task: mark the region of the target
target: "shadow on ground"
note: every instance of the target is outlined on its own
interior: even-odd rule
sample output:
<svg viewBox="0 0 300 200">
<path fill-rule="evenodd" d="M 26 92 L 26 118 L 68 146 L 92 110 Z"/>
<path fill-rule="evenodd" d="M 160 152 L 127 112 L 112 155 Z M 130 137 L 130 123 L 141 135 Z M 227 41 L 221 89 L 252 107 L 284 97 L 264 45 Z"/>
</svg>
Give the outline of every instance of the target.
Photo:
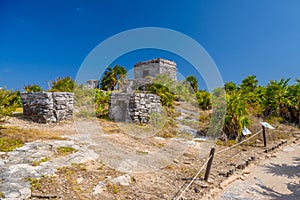
<svg viewBox="0 0 300 200">
<path fill-rule="evenodd" d="M 271 163 L 271 165 L 270 166 L 266 166 L 266 173 L 268 173 L 272 175 L 273 176 L 284 176 L 290 179 L 291 179 L 291 183 L 287 183 L 287 188 L 290 192 L 290 194 L 282 194 L 269 187 L 265 186 L 264 184 L 260 183 L 257 184 L 261 190 L 256 190 L 257 193 L 270 197 L 270 199 L 275 200 L 299 200 L 300 198 L 300 180 L 299 182 L 300 174 L 300 158 L 293 158 L 294 162 L 293 160 L 294 165 L 290 165 L 282 164 L 283 165 Z M 297 179 L 298 177 L 298 180 L 294 180 Z"/>
</svg>

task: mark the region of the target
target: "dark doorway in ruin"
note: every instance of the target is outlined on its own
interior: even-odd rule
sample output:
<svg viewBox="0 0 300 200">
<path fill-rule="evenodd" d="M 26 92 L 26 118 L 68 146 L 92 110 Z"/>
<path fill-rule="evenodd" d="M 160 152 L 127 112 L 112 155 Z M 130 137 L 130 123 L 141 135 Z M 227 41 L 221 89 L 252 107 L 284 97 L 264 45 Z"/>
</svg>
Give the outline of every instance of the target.
<svg viewBox="0 0 300 200">
<path fill-rule="evenodd" d="M 127 103 L 123 100 L 119 100 L 117 103 L 117 108 L 114 110 L 116 111 L 115 116 L 115 121 L 119 121 L 118 122 L 122 121 L 126 121 L 127 115 Z"/>
</svg>

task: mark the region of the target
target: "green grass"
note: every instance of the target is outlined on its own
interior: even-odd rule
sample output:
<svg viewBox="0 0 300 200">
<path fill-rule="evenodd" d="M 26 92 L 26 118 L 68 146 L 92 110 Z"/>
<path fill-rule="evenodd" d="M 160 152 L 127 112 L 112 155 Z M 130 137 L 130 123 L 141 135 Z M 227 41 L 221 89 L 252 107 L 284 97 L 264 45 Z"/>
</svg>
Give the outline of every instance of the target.
<svg viewBox="0 0 300 200">
<path fill-rule="evenodd" d="M 71 166 L 79 170 L 86 171 L 87 171 L 87 170 L 86 166 L 82 163 L 72 163 Z"/>
<path fill-rule="evenodd" d="M 6 137 L 2 137 L 1 139 L 0 137 L 0 151 L 5 152 L 12 151 L 17 148 L 21 147 L 25 144 L 20 140 L 18 139 L 14 139 Z"/>
<path fill-rule="evenodd" d="M 65 147 L 60 147 L 56 148 L 56 155 L 59 156 L 65 156 L 73 153 L 77 151 L 77 150 L 72 147 L 63 146 Z"/>
<path fill-rule="evenodd" d="M 47 157 L 43 157 L 45 158 L 41 158 L 41 159 L 37 161 L 33 161 L 32 164 L 32 166 L 39 166 L 41 163 L 46 162 L 50 159 Z"/>
<path fill-rule="evenodd" d="M 216 143 L 217 145 L 224 146 L 230 146 L 228 147 L 232 146 L 238 142 L 235 140 L 231 140 L 225 141 L 217 140 Z"/>
<path fill-rule="evenodd" d="M 5 196 L 3 192 L 0 192 L 0 198 L 5 198 Z"/>
<path fill-rule="evenodd" d="M 29 177 L 25 179 L 27 180 L 25 181 L 29 181 L 30 182 L 31 190 L 32 191 L 37 190 L 35 189 L 39 190 L 43 187 L 42 186 L 39 180 L 40 179 Z"/>
</svg>

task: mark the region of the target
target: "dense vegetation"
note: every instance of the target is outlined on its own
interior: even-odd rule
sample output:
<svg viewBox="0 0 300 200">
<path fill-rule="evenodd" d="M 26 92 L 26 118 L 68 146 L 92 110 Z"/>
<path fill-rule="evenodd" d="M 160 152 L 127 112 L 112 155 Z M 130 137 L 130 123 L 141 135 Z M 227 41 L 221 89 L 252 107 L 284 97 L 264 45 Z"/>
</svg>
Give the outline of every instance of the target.
<svg viewBox="0 0 300 200">
<path fill-rule="evenodd" d="M 235 138 L 241 133 L 241 129 L 251 123 L 250 118 L 250 114 L 270 120 L 272 122 L 286 123 L 294 125 L 300 125 L 300 81 L 296 80 L 296 84 L 290 85 L 288 84 L 291 79 L 283 79 L 276 81 L 271 80 L 266 86 L 260 86 L 255 76 L 249 76 L 244 79 L 240 85 L 238 86 L 231 82 L 225 83 L 226 97 L 226 117 L 224 131 L 230 138 Z"/>
<path fill-rule="evenodd" d="M 19 91 L 14 92 L 10 90 L 8 90 L 0 89 L 0 117 L 6 116 L 11 114 L 12 112 L 16 110 L 16 109 L 19 105 Z"/>
<path fill-rule="evenodd" d="M 229 139 L 235 139 L 239 137 L 243 128 L 251 125 L 251 115 L 267 119 L 272 122 L 285 123 L 300 126 L 300 80 L 296 80 L 295 84 L 289 84 L 290 79 L 281 79 L 278 81 L 271 80 L 266 86 L 259 85 L 256 76 L 248 76 L 238 85 L 232 82 L 225 83 L 224 90 L 220 89 L 216 89 L 213 93 L 198 89 L 198 80 L 193 76 L 189 76 L 182 82 L 175 82 L 165 75 L 160 75 L 153 79 L 152 83 L 143 88 L 150 93 L 158 94 L 161 98 L 162 105 L 168 108 L 173 108 L 173 101 L 189 101 L 194 96 L 200 109 L 205 110 L 214 109 L 214 112 L 219 112 L 222 116 L 222 107 L 226 108 L 224 127 L 222 123 L 222 129 L 216 132 L 223 132 L 227 135 Z M 77 93 L 77 98 L 74 102 L 83 105 L 93 105 L 93 111 L 98 116 L 107 115 L 109 98 L 111 91 L 119 87 L 123 83 L 127 73 L 126 68 L 116 65 L 115 67 L 107 69 L 102 78 L 100 86 L 101 89 L 87 89 L 82 85 L 77 85 L 71 77 L 60 78 L 52 82 L 52 88 L 48 91 L 73 92 Z M 20 106 L 20 92 L 2 89 L 0 89 L 0 117 L 10 115 L 16 108 Z M 41 87 L 37 85 L 28 85 L 24 87 L 24 91 L 29 92 L 38 92 L 43 91 Z M 221 95 L 215 95 L 219 91 L 225 91 L 224 97 L 226 105 L 222 105 L 216 97 Z M 216 123 L 220 119 L 215 119 Z"/>
</svg>

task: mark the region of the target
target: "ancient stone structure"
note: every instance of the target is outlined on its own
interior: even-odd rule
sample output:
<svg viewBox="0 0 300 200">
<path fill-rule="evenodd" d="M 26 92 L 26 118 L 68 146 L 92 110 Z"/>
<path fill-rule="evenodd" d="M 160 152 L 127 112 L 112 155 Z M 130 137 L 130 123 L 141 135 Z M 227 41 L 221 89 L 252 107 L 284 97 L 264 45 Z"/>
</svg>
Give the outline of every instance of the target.
<svg viewBox="0 0 300 200">
<path fill-rule="evenodd" d="M 156 77 L 157 74 L 166 74 L 172 79 L 176 81 L 177 79 L 176 71 L 177 73 L 176 63 L 165 59 L 157 58 L 152 60 L 136 63 L 134 66 L 134 79 L 138 79 L 148 77 L 146 76 Z"/>
<path fill-rule="evenodd" d="M 93 89 L 97 88 L 99 84 L 99 80 L 93 79 L 89 80 L 87 80 L 86 83 L 87 88 Z"/>
<path fill-rule="evenodd" d="M 153 94 L 135 93 L 136 90 L 142 90 L 147 85 L 153 83 L 153 79 L 159 74 L 167 74 L 172 80 L 177 81 L 177 72 L 176 63 L 165 59 L 158 58 L 146 61 L 137 63 L 134 66 L 134 80 L 127 80 L 121 89 L 123 93 L 113 93 L 110 98 L 109 109 L 109 117 L 117 121 L 123 121 L 139 123 L 149 123 L 150 113 L 153 112 L 161 112 L 160 97 Z"/>
<path fill-rule="evenodd" d="M 160 113 L 161 111 L 160 97 L 154 94 L 134 93 L 113 93 L 110 98 L 109 107 L 109 117 L 117 121 L 122 121 L 138 123 L 145 123 L 149 122 L 149 117 L 152 112 Z"/>
<path fill-rule="evenodd" d="M 72 118 L 73 114 L 74 94 L 66 92 L 29 92 L 27 93 L 21 93 L 21 99 L 23 106 L 23 110 L 24 116 L 28 117 L 32 120 L 41 123 L 47 123 L 58 122 L 62 120 L 67 120 Z"/>
</svg>

